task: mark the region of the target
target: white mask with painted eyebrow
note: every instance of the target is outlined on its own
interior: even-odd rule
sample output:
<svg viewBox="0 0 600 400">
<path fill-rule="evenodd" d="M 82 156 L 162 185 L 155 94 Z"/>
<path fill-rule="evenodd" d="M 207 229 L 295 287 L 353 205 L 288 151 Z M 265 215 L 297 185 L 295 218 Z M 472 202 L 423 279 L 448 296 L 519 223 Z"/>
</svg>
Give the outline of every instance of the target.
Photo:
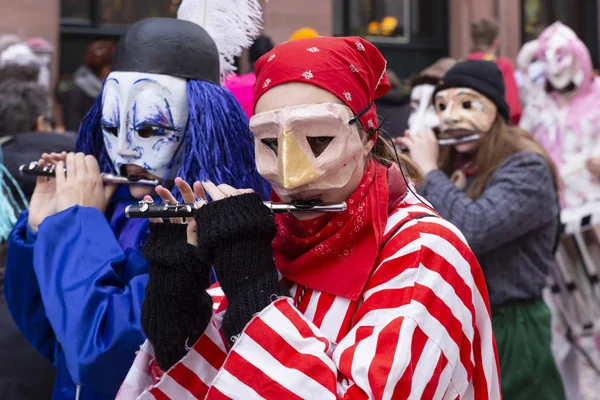
<svg viewBox="0 0 600 400">
<path fill-rule="evenodd" d="M 414 87 L 411 91 L 411 110 L 408 121 L 409 129 L 413 135 L 425 129 L 432 129 L 439 128 L 440 122 L 433 103 L 432 97 L 435 87 L 434 85 L 428 84 L 422 84 Z"/>
<path fill-rule="evenodd" d="M 130 72 L 113 72 L 108 76 L 103 90 L 102 111 L 102 127 L 105 146 L 116 170 L 120 172 L 123 165 L 132 164 L 142 168 L 159 179 L 166 178 L 173 157 L 183 137 L 189 114 L 186 80 L 164 75 Z"/>
</svg>

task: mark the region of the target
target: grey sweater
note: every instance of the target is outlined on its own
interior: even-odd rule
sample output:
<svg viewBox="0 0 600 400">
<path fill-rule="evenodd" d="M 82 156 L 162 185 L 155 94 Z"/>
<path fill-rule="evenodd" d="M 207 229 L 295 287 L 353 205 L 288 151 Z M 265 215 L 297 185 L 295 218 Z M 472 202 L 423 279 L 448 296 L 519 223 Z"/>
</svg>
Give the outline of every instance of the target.
<svg viewBox="0 0 600 400">
<path fill-rule="evenodd" d="M 559 205 L 549 166 L 541 156 L 523 151 L 508 158 L 490 178 L 481 196 L 475 200 L 470 199 L 465 193 L 456 187 L 442 171 L 436 170 L 427 174 L 426 180 L 419 192 L 430 202 L 443 218 L 447 219 L 461 230 L 482 267 L 488 288 L 491 305 L 496 307 L 528 299 L 540 297 L 550 269 L 555 267 L 553 248 L 558 226 Z"/>
</svg>

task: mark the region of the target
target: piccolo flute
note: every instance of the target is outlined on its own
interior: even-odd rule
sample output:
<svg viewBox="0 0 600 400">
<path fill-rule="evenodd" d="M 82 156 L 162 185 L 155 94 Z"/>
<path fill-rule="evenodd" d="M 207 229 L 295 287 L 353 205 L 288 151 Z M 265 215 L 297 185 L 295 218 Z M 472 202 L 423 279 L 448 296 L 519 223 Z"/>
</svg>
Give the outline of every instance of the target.
<svg viewBox="0 0 600 400">
<path fill-rule="evenodd" d="M 128 218 L 182 218 L 193 217 L 197 211 L 202 207 L 195 204 L 185 203 L 181 203 L 171 204 L 167 202 L 164 204 L 158 204 L 148 201 L 141 201 L 136 205 L 131 205 L 125 208 L 125 213 Z M 344 202 L 338 203 L 303 202 L 279 203 L 268 201 L 262 203 L 270 209 L 273 214 L 296 213 L 338 213 L 346 210 L 348 205 Z"/>
<path fill-rule="evenodd" d="M 458 138 L 447 138 L 439 139 L 438 142 L 440 146 L 454 145 L 459 144 L 466 143 L 478 140 L 480 139 L 480 134 L 474 134 L 472 135 L 466 136 Z"/>
<path fill-rule="evenodd" d="M 471 135 L 459 138 L 446 138 L 438 139 L 438 144 L 441 146 L 445 146 L 454 145 L 472 142 L 480 139 L 480 133 Z M 398 146 L 397 144 L 396 148 L 403 152 L 407 152 L 410 150 L 405 146 Z"/>
<path fill-rule="evenodd" d="M 104 183 L 113 184 L 125 184 L 132 185 L 130 184 L 149 186 L 156 186 L 160 184 L 159 180 L 137 179 L 138 180 L 106 173 L 102 173 L 101 176 Z M 32 162 L 29 164 L 21 165 L 19 170 L 22 175 L 26 175 L 48 177 L 54 177 L 56 165 L 41 166 L 36 162 Z"/>
</svg>

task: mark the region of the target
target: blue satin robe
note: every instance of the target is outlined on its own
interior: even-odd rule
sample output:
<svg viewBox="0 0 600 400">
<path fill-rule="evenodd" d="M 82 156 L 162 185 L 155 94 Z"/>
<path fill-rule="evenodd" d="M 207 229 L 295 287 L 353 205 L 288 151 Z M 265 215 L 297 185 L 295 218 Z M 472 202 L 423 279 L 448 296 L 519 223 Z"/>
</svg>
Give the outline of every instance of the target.
<svg viewBox="0 0 600 400">
<path fill-rule="evenodd" d="M 120 188 L 112 200 L 105 216 L 94 208 L 73 207 L 46 219 L 40 226 L 37 235 L 30 233 L 27 223 L 28 211 L 23 213 L 11 234 L 5 278 L 6 301 L 17 325 L 31 344 L 57 368 L 53 400 L 75 399 L 79 385 L 79 400 L 106 400 L 114 398 L 132 363 L 136 352 L 145 339 L 141 326 L 141 307 L 148 278 L 148 266 L 141 254 L 144 242 L 148 235 L 148 221 L 144 219 L 126 219 L 124 212 L 125 207 L 136 202 L 130 195 L 128 188 Z"/>
</svg>

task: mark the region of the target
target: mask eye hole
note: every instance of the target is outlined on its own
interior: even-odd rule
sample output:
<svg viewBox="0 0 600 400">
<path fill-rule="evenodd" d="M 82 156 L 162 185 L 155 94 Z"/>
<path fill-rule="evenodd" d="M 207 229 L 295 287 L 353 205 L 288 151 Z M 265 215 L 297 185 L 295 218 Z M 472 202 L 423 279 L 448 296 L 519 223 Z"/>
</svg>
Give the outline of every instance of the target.
<svg viewBox="0 0 600 400">
<path fill-rule="evenodd" d="M 472 107 L 472 102 L 470 101 L 464 101 L 462 104 L 463 108 L 466 109 L 471 109 Z"/>
<path fill-rule="evenodd" d="M 144 127 L 137 130 L 139 136 L 144 138 L 146 139 L 153 136 L 154 134 L 154 130 L 150 127 Z"/>
<path fill-rule="evenodd" d="M 150 138 L 154 136 L 164 136 L 167 132 L 173 129 L 149 123 L 143 123 L 136 126 L 136 131 L 139 136 L 143 138 Z"/>
<path fill-rule="evenodd" d="M 118 129 L 116 126 L 106 125 L 102 125 L 102 129 L 106 132 L 115 136 L 116 138 L 118 135 Z"/>
<path fill-rule="evenodd" d="M 261 142 L 274 152 L 276 156 L 278 153 L 278 139 L 274 138 L 269 138 L 271 139 L 261 139 Z"/>
<path fill-rule="evenodd" d="M 318 158 L 326 149 L 332 141 L 334 137 L 323 136 L 319 137 L 307 137 L 307 140 L 315 157 Z"/>
<path fill-rule="evenodd" d="M 151 128 L 147 127 L 145 128 L 139 129 L 137 132 L 139 136 L 145 138 L 149 138 L 153 135 L 153 131 Z"/>
</svg>

